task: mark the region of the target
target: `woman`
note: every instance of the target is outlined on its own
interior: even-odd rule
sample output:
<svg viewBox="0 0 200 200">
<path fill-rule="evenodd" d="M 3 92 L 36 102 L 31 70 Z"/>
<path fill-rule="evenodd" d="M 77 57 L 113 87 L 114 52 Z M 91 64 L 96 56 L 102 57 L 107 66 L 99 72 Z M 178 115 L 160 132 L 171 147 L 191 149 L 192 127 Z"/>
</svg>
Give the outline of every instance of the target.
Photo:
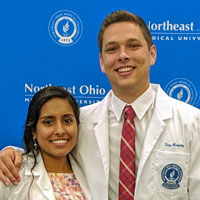
<svg viewBox="0 0 200 200">
<path fill-rule="evenodd" d="M 61 87 L 46 87 L 35 94 L 30 103 L 27 116 L 23 138 L 26 152 L 23 155 L 23 164 L 20 170 L 21 181 L 17 186 L 5 187 L 1 182 L 0 187 L 0 200 L 12 199 L 21 200 L 34 199 L 42 200 L 46 199 L 50 200 L 61 200 L 65 199 L 76 200 L 85 200 L 90 198 L 88 192 L 86 184 L 80 170 L 74 161 L 70 153 L 76 144 L 79 120 L 79 108 L 75 99 L 66 91 Z"/>
</svg>

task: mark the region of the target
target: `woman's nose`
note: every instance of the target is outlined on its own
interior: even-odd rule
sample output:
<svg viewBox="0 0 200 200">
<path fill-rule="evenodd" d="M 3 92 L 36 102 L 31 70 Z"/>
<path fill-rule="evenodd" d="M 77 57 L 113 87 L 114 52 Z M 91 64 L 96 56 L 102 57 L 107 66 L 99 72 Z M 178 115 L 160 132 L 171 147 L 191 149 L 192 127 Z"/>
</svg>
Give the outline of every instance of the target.
<svg viewBox="0 0 200 200">
<path fill-rule="evenodd" d="M 60 123 L 56 123 L 55 126 L 55 131 L 54 129 L 55 134 L 60 135 L 61 135 L 65 134 L 65 130 L 62 124 L 63 123 L 58 122 Z"/>
</svg>

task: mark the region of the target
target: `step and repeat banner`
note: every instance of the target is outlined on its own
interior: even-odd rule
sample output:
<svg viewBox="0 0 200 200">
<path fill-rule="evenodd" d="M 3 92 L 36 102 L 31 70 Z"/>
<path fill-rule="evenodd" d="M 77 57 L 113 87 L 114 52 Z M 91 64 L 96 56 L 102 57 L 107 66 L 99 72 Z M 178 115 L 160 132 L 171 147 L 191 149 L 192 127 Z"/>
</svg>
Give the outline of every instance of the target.
<svg viewBox="0 0 200 200">
<path fill-rule="evenodd" d="M 95 103 L 101 100 L 111 88 L 105 75 L 101 72 L 99 64 L 98 55 L 97 35 L 103 20 L 109 13 L 116 10 L 123 9 L 133 12 L 143 18 L 147 24 L 152 34 L 153 41 L 157 47 L 158 57 L 155 65 L 151 67 L 151 82 L 160 84 L 167 93 L 174 98 L 200 108 L 200 16 L 199 12 L 200 8 L 200 0 L 167 1 L 163 2 L 159 0 L 145 1 L 121 0 L 98 0 L 94 1 L 88 0 L 59 0 L 55 1 L 27 0 L 11 0 L 0 2 L 0 22 L 1 27 L 0 32 L 0 66 L 1 71 L 0 75 L 1 93 L 0 103 L 1 107 L 0 118 L 0 149 L 8 145 L 22 146 L 22 138 L 25 120 L 29 103 L 33 95 L 42 88 L 51 85 L 55 85 L 64 86 L 77 100 L 80 106 L 83 106 Z"/>
</svg>

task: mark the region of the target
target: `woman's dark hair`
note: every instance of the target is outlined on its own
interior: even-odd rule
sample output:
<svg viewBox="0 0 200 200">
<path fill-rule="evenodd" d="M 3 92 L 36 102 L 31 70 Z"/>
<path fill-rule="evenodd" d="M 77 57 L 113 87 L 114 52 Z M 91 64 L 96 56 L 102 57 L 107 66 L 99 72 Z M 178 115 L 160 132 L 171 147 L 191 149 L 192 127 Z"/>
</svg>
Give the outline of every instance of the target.
<svg viewBox="0 0 200 200">
<path fill-rule="evenodd" d="M 32 185 L 34 178 L 32 170 L 33 170 L 37 163 L 36 155 L 37 155 L 40 149 L 39 145 L 37 143 L 38 149 L 34 148 L 33 134 L 32 134 L 36 129 L 36 125 L 38 121 L 41 109 L 44 104 L 48 101 L 54 98 L 59 98 L 66 99 L 72 107 L 76 119 L 77 125 L 80 123 L 79 119 L 79 115 L 80 111 L 79 112 L 79 107 L 76 101 L 70 93 L 66 91 L 63 87 L 59 86 L 49 86 L 42 89 L 34 95 L 29 105 L 28 112 L 26 120 L 24 133 L 23 140 L 25 147 L 25 151 L 24 155 L 29 154 L 27 153 L 31 152 L 34 159 L 34 161 L 33 165 L 31 169 L 32 176 L 33 178 L 31 184 L 29 188 L 28 196 L 30 196 L 30 189 Z M 67 159 L 69 160 L 69 158 L 67 155 Z"/>
<path fill-rule="evenodd" d="M 26 120 L 24 133 L 23 140 L 25 146 L 25 150 L 26 150 L 25 154 L 27 154 L 31 151 L 33 155 L 35 160 L 34 165 L 32 169 L 35 167 L 36 163 L 36 156 L 39 151 L 39 144 L 37 149 L 34 148 L 33 134 L 32 134 L 36 129 L 36 124 L 37 124 L 41 109 L 43 105 L 44 104 L 48 101 L 54 98 L 62 98 L 67 100 L 72 107 L 76 119 L 77 125 L 81 122 L 79 120 L 79 116 L 80 110 L 79 112 L 79 107 L 76 101 L 70 93 L 66 91 L 63 87 L 59 86 L 49 86 L 42 89 L 34 95 L 29 105 L 28 112 Z"/>
</svg>

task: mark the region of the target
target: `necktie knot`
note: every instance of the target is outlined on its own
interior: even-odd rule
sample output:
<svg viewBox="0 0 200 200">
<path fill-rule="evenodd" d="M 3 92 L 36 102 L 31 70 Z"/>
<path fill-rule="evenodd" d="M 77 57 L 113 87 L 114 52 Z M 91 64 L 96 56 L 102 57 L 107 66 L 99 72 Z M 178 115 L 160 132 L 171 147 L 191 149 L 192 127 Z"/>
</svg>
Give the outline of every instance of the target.
<svg viewBox="0 0 200 200">
<path fill-rule="evenodd" d="M 125 120 L 129 119 L 129 120 L 133 121 L 133 119 L 135 116 L 136 115 L 132 107 L 133 106 L 125 106 L 124 111 L 124 118 Z"/>
</svg>

